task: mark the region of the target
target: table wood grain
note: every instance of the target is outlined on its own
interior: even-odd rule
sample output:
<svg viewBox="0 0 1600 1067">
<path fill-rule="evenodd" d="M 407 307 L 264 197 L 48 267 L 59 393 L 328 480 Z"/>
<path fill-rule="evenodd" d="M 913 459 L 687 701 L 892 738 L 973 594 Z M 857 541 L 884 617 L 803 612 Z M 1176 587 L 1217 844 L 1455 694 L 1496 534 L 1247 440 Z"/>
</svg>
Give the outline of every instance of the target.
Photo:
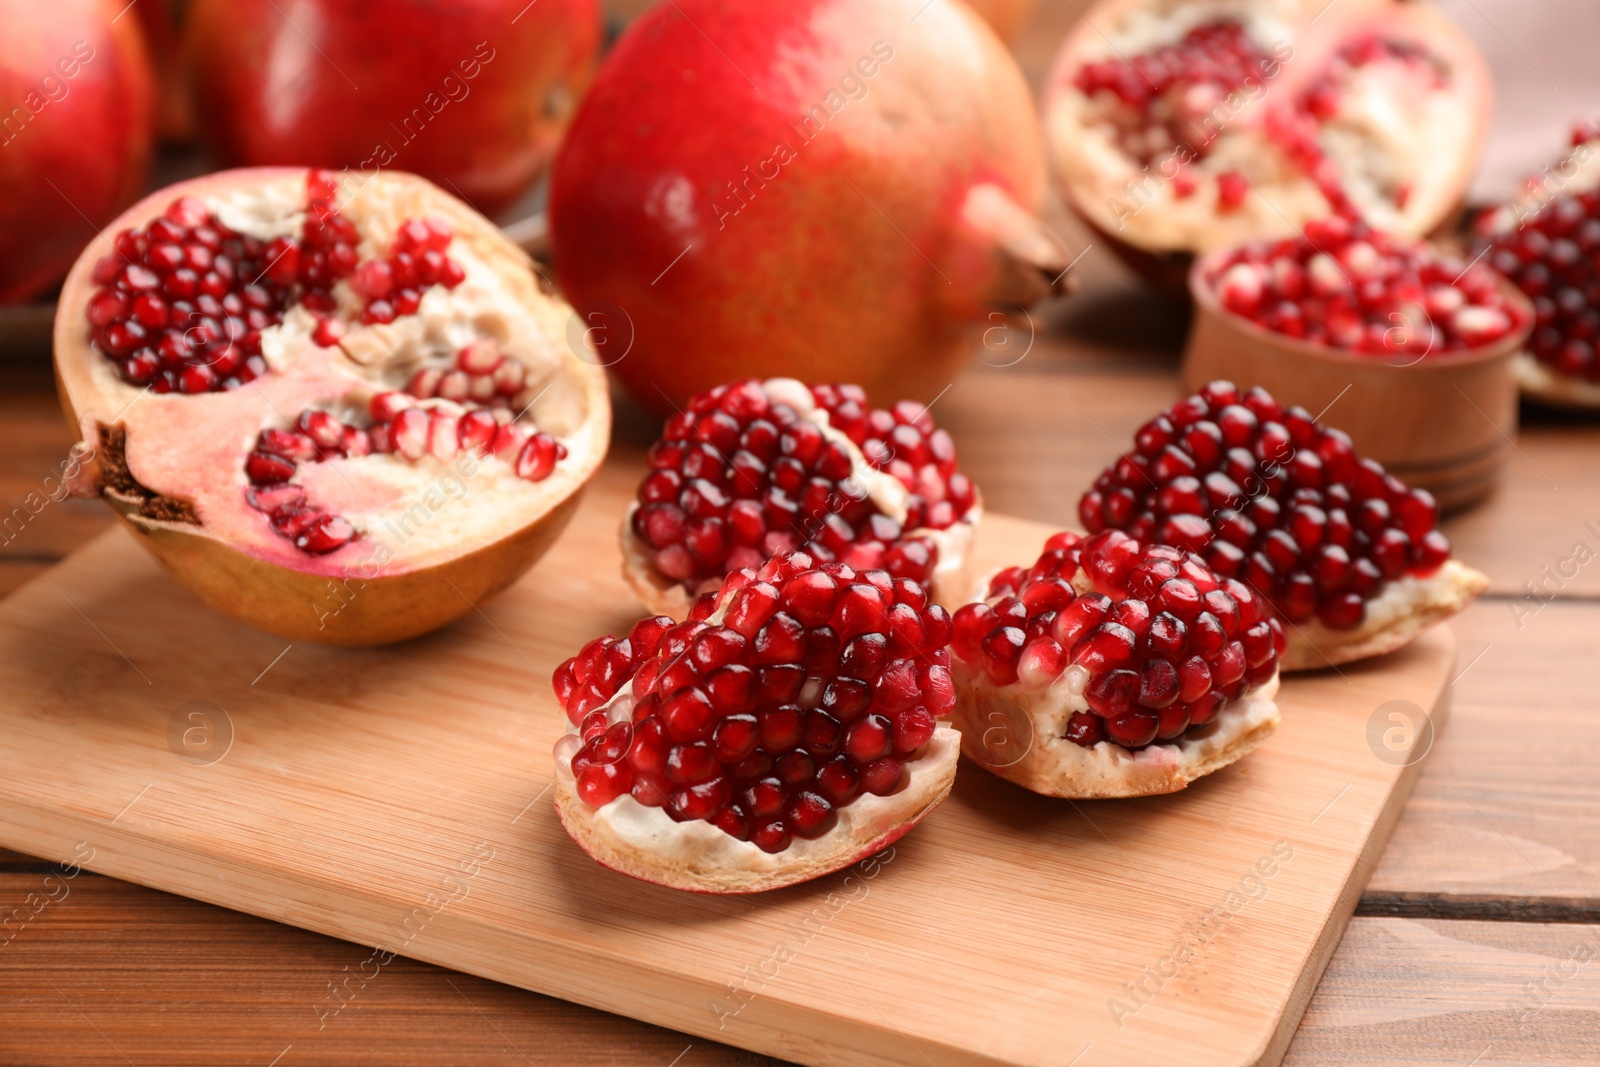
<svg viewBox="0 0 1600 1067">
<path fill-rule="evenodd" d="M 1526 409 L 1503 488 L 1480 508 L 1445 523 L 1459 553 L 1492 576 L 1491 593 L 1454 623 L 1462 650 L 1451 716 L 1287 1055 L 1292 1066 L 1593 1064 L 1600 1056 L 1600 846 L 1600 719 L 1590 675 L 1600 652 L 1600 560 L 1566 566 L 1577 543 L 1600 549 L 1600 422 Z M 0 914 L 22 905 L 31 917 L 0 934 L 0 1064 L 317 1064 L 762 1065 L 769 1059 L 400 958 L 368 984 L 344 983 L 367 953 L 356 946 L 87 873 L 68 880 L 51 861 L 0 851 Z M 997 510 L 1056 524 L 1071 523 L 1078 492 L 1152 411 L 1176 395 L 1174 369 L 1188 318 L 1185 308 L 1139 288 L 1103 247 L 1085 254 L 1081 294 L 1038 313 L 1036 337 L 1022 362 L 1002 368 L 977 362 L 939 399 L 936 413 L 961 442 L 963 462 Z M 0 352 L 0 524 L 44 485 L 74 439 L 60 417 L 47 367 L 9 365 Z M 11 592 L 106 528 L 111 516 L 97 502 L 62 501 L 0 529 L 0 596 Z M 1506 55 L 1496 77 L 1536 81 L 1510 0 L 1475 0 L 1469 30 Z M 1080 5 L 1043 0 L 1015 47 L 1035 86 Z M 617 453 L 638 454 L 651 439 L 651 422 L 622 403 Z M 1093 243 L 1056 205 L 1049 218 L 1070 243 Z M 612 0 L 619 13 L 638 10 L 640 0 Z"/>
</svg>

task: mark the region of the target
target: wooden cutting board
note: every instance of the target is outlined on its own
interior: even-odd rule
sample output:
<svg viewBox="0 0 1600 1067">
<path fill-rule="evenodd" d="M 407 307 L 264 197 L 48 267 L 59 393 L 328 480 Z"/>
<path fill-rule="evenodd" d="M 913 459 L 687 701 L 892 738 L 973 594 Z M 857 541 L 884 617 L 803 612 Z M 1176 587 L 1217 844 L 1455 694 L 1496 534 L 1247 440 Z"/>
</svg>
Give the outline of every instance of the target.
<svg viewBox="0 0 1600 1067">
<path fill-rule="evenodd" d="M 760 897 L 705 898 L 650 886 L 597 867 L 563 834 L 550 804 L 551 750 L 562 724 L 547 678 L 585 639 L 626 626 L 639 611 L 618 577 L 613 533 L 629 472 L 608 470 L 557 548 L 513 589 L 448 631 L 403 646 L 361 652 L 292 645 L 217 616 L 171 582 L 119 528 L 0 603 L 0 845 L 379 948 L 344 981 L 351 997 L 380 975 L 390 951 L 807 1064 L 1277 1064 L 1444 718 L 1456 643 L 1443 627 L 1384 661 L 1288 681 L 1280 697 L 1284 725 L 1260 752 L 1177 795 L 1135 801 L 1071 803 L 1032 796 L 965 762 L 950 800 L 896 846 L 849 872 Z M 984 565 L 1034 558 L 1048 530 L 995 515 L 979 535 Z M 334 1016 L 344 993 L 310 1008 Z"/>
</svg>

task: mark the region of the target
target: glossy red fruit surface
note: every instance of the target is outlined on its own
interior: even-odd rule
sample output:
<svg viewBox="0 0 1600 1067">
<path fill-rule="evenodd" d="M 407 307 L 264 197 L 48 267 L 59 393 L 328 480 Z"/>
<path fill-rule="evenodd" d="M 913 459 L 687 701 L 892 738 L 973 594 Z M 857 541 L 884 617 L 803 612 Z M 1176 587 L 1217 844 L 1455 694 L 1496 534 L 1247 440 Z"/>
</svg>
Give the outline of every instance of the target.
<svg viewBox="0 0 1600 1067">
<path fill-rule="evenodd" d="M 705 388 L 751 375 L 862 383 L 876 403 L 931 399 L 972 354 L 965 329 L 997 308 L 1031 303 L 1067 263 L 1035 217 L 1044 189 L 1043 157 L 1033 107 L 1023 77 L 1002 43 L 964 5 L 933 0 L 910 19 L 895 0 L 801 0 L 780 4 L 680 0 L 651 8 L 624 32 L 586 96 L 551 176 L 551 234 L 558 278 L 592 336 L 604 336 L 606 361 L 638 400 L 665 415 Z"/>
<path fill-rule="evenodd" d="M 125 5 L 109 0 L 68 0 L 45 4 L 21 0 L 0 0 L 0 26 L 4 26 L 4 42 L 0 49 L 0 304 L 26 300 L 59 281 L 85 244 L 143 188 L 153 137 L 154 84 L 137 20 L 116 18 Z"/>
<path fill-rule="evenodd" d="M 488 215 L 499 215 L 525 193 L 547 168 L 590 73 L 599 42 L 600 19 L 597 0 L 457 0 L 448 4 L 424 0 L 300 0 L 288 11 L 272 0 L 193 0 L 187 19 L 185 46 L 194 71 L 203 134 L 228 165 L 315 165 L 367 174 L 397 168 L 426 176 Z"/>
</svg>

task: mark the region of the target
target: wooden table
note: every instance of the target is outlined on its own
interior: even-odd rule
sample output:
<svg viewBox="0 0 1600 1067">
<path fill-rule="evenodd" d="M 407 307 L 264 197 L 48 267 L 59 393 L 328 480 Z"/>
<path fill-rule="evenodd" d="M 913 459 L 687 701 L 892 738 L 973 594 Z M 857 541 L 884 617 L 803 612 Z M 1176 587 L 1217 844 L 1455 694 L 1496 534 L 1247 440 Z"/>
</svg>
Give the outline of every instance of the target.
<svg viewBox="0 0 1600 1067">
<path fill-rule="evenodd" d="M 1371 1064 L 1596 1064 L 1600 1055 L 1600 843 L 1600 725 L 1591 667 L 1600 653 L 1600 423 L 1529 412 L 1502 490 L 1482 507 L 1445 524 L 1461 555 L 1493 577 L 1492 591 L 1455 623 L 1462 650 L 1452 715 L 1339 949 L 1316 992 L 1285 1062 L 1295 1066 Z M 64 882 L 54 865 L 0 850 L 0 913 L 29 900 L 51 900 L 0 951 L 0 1064 L 538 1064 L 755 1065 L 767 1058 L 401 959 L 319 1028 L 319 1011 L 366 949 L 86 873 Z M 1078 492 L 1148 415 L 1172 399 L 1187 312 L 1141 289 L 1102 247 L 1084 256 L 1081 295 L 1043 310 L 1033 348 L 1014 366 L 976 364 L 939 399 L 936 408 L 994 509 L 1058 524 L 1072 523 Z M 0 514 L 7 514 L 59 467 L 71 442 L 43 364 L 7 364 L 0 352 Z M 0 533 L 0 596 L 34 577 L 110 524 L 110 512 L 94 501 L 51 505 L 21 531 Z M 1044 5 L 1018 52 L 1036 82 L 1075 5 Z M 635 461 L 652 434 L 649 420 L 625 405 L 620 412 L 616 457 Z M 1054 218 L 1069 241 L 1087 240 L 1058 210 Z"/>
</svg>

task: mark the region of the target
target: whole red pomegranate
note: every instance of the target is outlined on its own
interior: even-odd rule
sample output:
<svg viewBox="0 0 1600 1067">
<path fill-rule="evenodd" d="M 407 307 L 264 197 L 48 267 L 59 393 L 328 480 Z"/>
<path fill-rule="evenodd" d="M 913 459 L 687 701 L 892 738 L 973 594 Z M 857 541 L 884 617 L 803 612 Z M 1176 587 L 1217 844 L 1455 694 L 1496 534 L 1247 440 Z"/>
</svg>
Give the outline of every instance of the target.
<svg viewBox="0 0 1600 1067">
<path fill-rule="evenodd" d="M 122 5 L 111 0 L 63 0 L 45 5 L 17 0 L 0 0 L 0 24 L 5 27 L 4 47 L 0 47 L 0 304 L 24 300 L 60 279 L 85 243 L 138 193 L 144 181 L 151 147 L 153 94 L 152 78 L 137 21 L 114 19 Z"/>
<path fill-rule="evenodd" d="M 454 0 L 303 0 L 287 6 L 268 0 L 194 0 L 187 20 L 186 45 L 194 70 L 203 133 L 228 165 L 288 164 L 339 167 L 368 174 L 395 168 L 419 173 L 463 197 L 484 214 L 500 214 L 526 192 L 546 168 L 591 69 L 599 41 L 600 23 L 597 0 Z"/>
<path fill-rule="evenodd" d="M 592 338 L 605 341 L 614 369 L 638 399 L 664 412 L 715 384 L 753 376 L 860 382 L 878 403 L 933 397 L 968 354 L 961 337 L 969 320 L 1037 299 L 1066 266 L 1066 255 L 1033 216 L 1045 186 L 1040 135 L 1025 80 L 998 38 L 967 6 L 933 0 L 917 13 L 892 0 L 809 0 L 773 5 L 717 0 L 676 0 L 647 11 L 620 39 L 583 102 L 552 173 L 550 216 L 558 277 Z"/>
</svg>

